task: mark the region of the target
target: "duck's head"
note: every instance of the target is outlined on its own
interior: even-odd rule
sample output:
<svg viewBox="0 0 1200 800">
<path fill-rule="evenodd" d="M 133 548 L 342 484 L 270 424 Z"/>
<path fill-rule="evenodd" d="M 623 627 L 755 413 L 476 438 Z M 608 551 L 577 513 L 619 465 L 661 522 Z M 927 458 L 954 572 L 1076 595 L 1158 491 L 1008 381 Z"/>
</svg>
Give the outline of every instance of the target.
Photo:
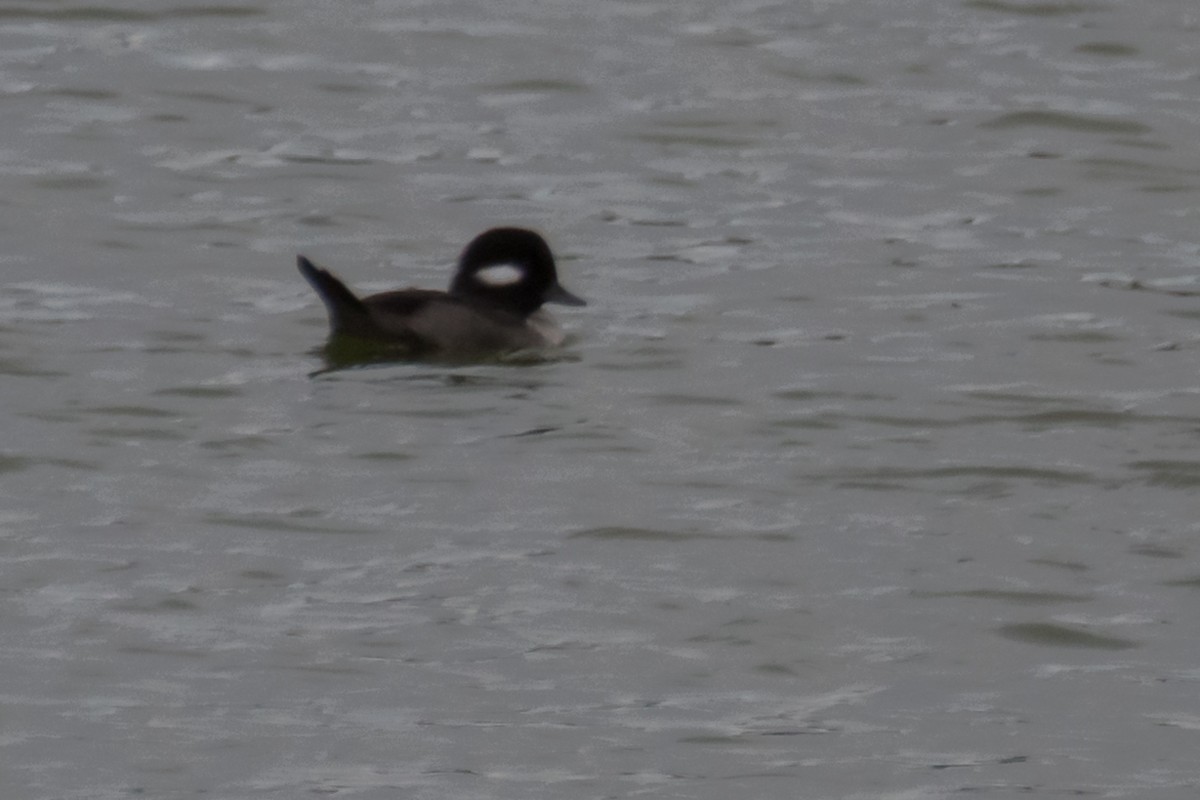
<svg viewBox="0 0 1200 800">
<path fill-rule="evenodd" d="M 457 271 L 449 289 L 450 294 L 488 302 L 523 317 L 529 316 L 545 303 L 556 303 L 575 306 L 587 305 L 585 301 L 565 289 L 558 282 L 555 261 L 548 245 L 541 235 L 531 230 L 506 227 L 490 229 L 479 235 L 469 243 L 460 256 Z"/>
</svg>

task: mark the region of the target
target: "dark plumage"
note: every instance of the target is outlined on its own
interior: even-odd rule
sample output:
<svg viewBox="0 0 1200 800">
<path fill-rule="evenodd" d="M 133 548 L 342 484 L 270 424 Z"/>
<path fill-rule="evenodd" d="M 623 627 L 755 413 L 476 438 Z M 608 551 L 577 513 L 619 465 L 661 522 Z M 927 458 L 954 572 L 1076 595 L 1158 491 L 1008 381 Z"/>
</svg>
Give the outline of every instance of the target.
<svg viewBox="0 0 1200 800">
<path fill-rule="evenodd" d="M 332 274 L 298 255 L 298 268 L 324 302 L 329 315 L 331 339 L 347 338 L 398 348 L 408 355 L 458 358 L 482 356 L 561 344 L 564 335 L 541 305 L 550 302 L 579 306 L 586 302 L 564 289 L 558 282 L 554 258 L 544 239 L 533 231 L 517 228 L 495 228 L 478 235 L 462 252 L 455 275 L 447 292 L 419 289 L 392 291 L 359 298 Z M 489 282 L 488 270 L 506 266 L 516 271 L 516 279 L 502 283 Z"/>
</svg>

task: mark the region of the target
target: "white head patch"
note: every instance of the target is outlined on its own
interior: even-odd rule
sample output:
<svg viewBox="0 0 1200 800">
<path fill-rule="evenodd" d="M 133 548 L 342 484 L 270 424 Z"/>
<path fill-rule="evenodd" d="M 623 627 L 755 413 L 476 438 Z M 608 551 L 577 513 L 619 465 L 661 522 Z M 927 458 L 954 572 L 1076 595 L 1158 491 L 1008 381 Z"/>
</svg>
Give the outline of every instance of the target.
<svg viewBox="0 0 1200 800">
<path fill-rule="evenodd" d="M 482 283 L 489 286 L 500 287 L 516 284 L 524 277 L 524 271 L 510 264 L 497 264 L 490 265 L 475 273 L 475 277 Z"/>
</svg>

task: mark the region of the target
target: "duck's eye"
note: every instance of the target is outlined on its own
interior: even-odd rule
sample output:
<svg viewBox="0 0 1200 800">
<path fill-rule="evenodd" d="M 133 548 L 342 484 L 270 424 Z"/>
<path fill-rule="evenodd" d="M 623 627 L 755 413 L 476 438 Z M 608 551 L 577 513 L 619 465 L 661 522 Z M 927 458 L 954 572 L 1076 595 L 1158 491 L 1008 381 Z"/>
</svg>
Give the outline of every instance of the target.
<svg viewBox="0 0 1200 800">
<path fill-rule="evenodd" d="M 495 264 L 487 267 L 477 272 L 475 276 L 480 282 L 488 286 L 499 287 L 512 285 L 519 282 L 524 274 L 522 270 L 510 264 Z"/>
</svg>

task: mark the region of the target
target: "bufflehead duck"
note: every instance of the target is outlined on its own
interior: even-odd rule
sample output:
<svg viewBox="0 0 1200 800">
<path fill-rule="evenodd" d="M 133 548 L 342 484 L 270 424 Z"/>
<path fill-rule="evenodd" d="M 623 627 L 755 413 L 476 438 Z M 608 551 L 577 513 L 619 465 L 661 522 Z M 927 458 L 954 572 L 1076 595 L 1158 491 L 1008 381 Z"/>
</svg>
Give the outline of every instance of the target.
<svg viewBox="0 0 1200 800">
<path fill-rule="evenodd" d="M 495 228 L 478 235 L 463 251 L 448 291 L 409 289 L 380 293 L 360 299 L 337 278 L 301 255 L 297 259 L 299 269 L 327 307 L 331 331 L 330 343 L 352 339 L 376 350 L 382 348 L 408 356 L 458 359 L 496 355 L 514 351 L 561 345 L 565 335 L 541 305 L 550 302 L 583 307 L 586 302 L 558 284 L 554 258 L 545 240 L 533 231 L 516 228 Z M 514 280 L 493 282 L 488 271 L 516 273 Z"/>
</svg>

